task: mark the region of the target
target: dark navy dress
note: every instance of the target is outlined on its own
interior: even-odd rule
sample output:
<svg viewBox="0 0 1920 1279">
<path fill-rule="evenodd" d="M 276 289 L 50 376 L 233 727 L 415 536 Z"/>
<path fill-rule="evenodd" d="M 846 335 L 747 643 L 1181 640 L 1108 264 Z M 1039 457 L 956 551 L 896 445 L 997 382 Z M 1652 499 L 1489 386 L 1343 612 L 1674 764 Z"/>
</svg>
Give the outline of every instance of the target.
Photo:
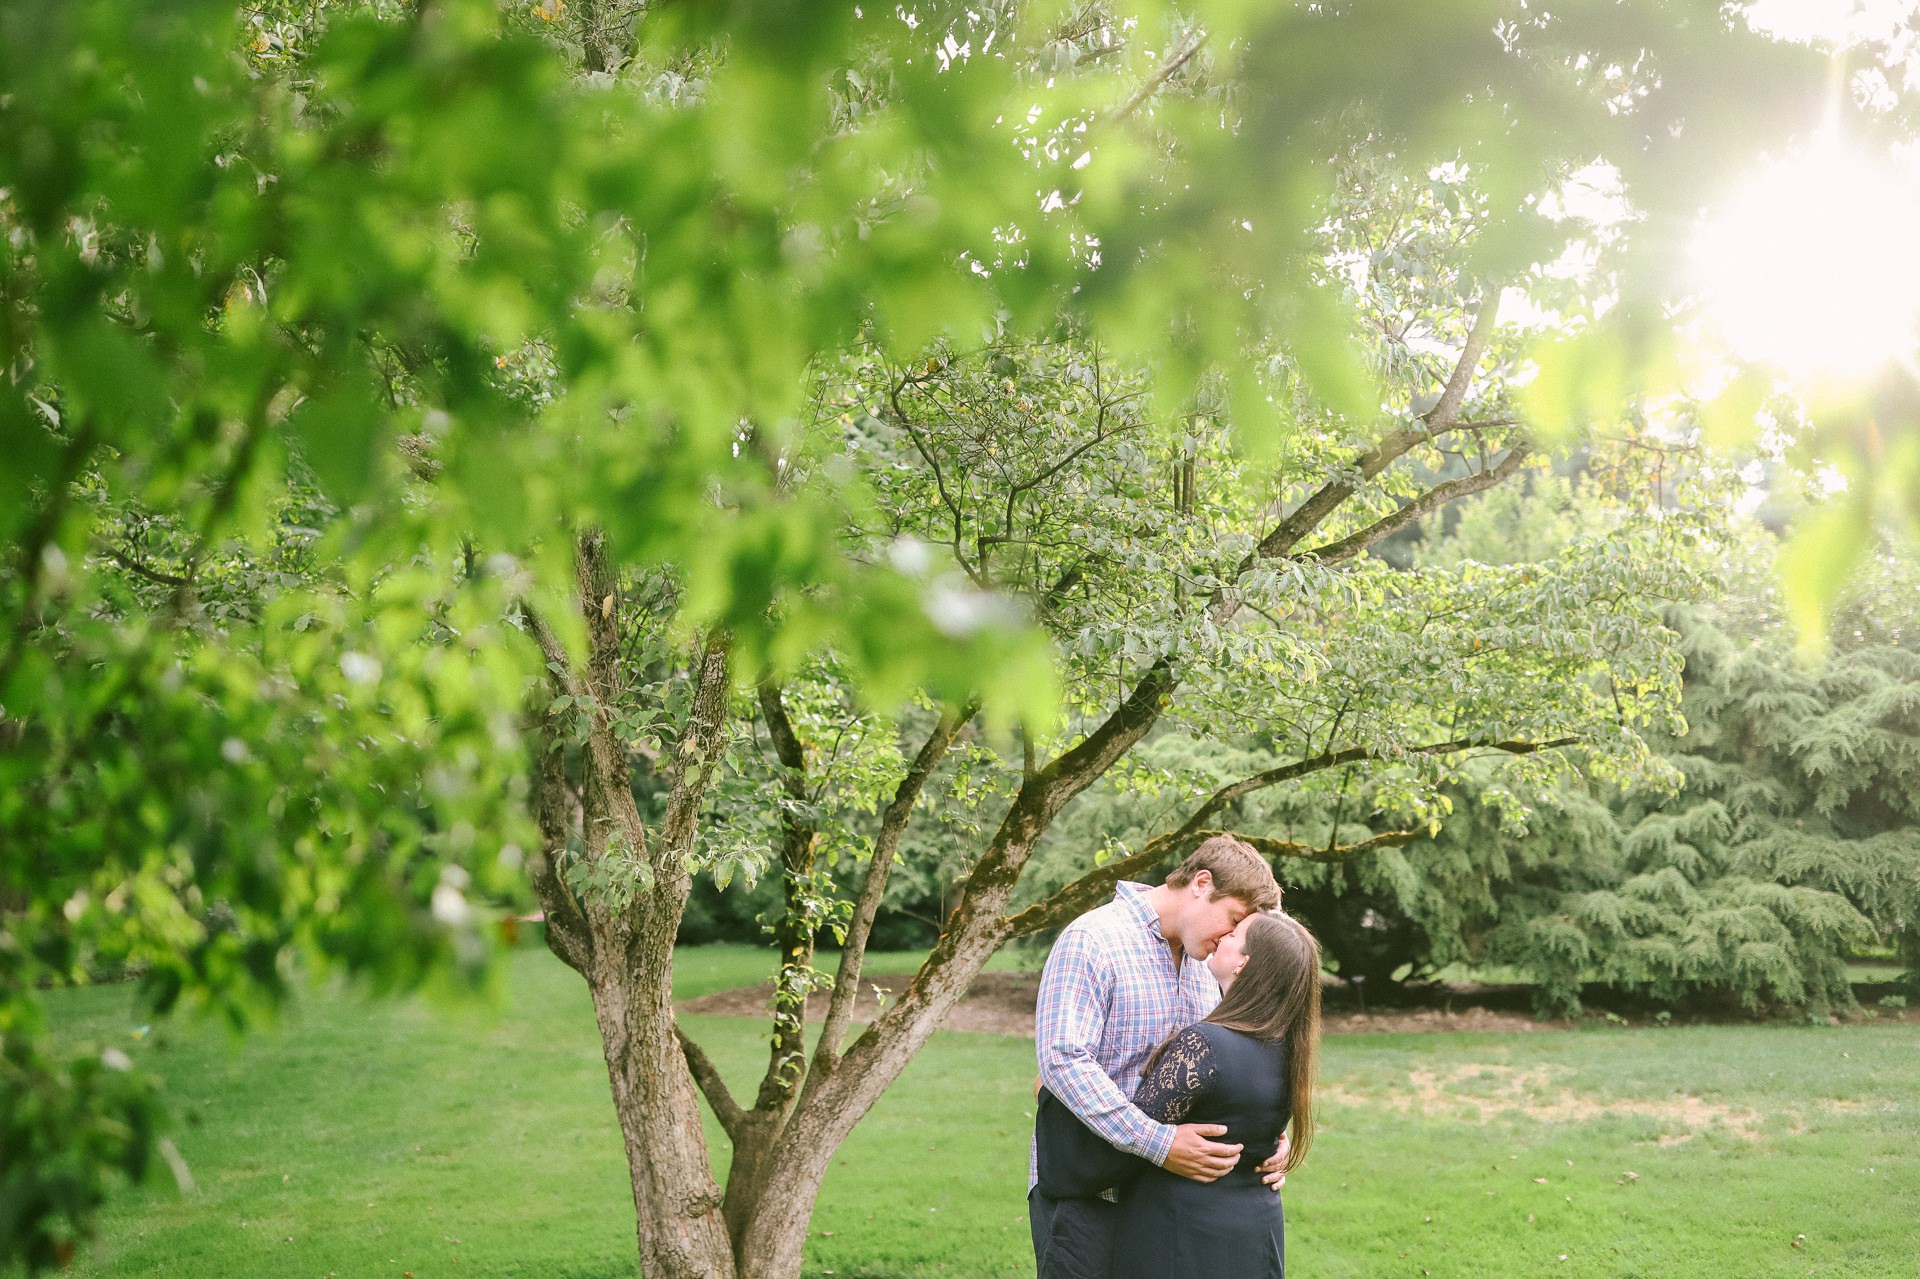
<svg viewBox="0 0 1920 1279">
<path fill-rule="evenodd" d="M 1285 1047 L 1202 1021 L 1179 1032 L 1137 1090 L 1133 1102 L 1149 1116 L 1166 1123 L 1220 1123 L 1229 1130 L 1217 1140 L 1244 1146 L 1238 1164 L 1225 1177 L 1203 1184 L 1151 1166 L 1122 1193 L 1112 1279 L 1282 1279 L 1284 1264 L 1284 1221 L 1280 1197 L 1266 1186 L 1256 1168 L 1273 1154 L 1291 1112 Z"/>
</svg>

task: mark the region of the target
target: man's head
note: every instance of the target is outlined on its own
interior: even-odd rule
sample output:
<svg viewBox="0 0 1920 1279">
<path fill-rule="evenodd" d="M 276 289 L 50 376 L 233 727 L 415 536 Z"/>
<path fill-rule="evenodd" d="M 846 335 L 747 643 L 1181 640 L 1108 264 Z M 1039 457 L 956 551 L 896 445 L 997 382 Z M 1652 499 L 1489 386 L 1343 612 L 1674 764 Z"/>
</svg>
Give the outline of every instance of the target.
<svg viewBox="0 0 1920 1279">
<path fill-rule="evenodd" d="M 1174 895 L 1173 909 L 1162 917 L 1163 933 L 1186 953 L 1202 960 L 1249 914 L 1278 907 L 1281 894 L 1269 865 L 1251 846 L 1226 834 L 1207 839 L 1166 879 L 1164 887 Z"/>
</svg>

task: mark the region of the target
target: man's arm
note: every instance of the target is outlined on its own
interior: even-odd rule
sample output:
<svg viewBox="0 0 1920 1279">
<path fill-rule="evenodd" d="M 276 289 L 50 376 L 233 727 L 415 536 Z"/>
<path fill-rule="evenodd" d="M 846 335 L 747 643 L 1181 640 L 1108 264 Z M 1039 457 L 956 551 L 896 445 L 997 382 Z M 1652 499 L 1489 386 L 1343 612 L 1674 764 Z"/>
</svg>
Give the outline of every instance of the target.
<svg viewBox="0 0 1920 1279">
<path fill-rule="evenodd" d="M 1056 944 L 1044 967 L 1036 1011 L 1036 1048 L 1041 1082 L 1087 1126 L 1117 1148 L 1163 1165 L 1175 1146 L 1176 1126 L 1153 1121 L 1134 1106 L 1095 1058 L 1112 996 L 1113 972 L 1083 930 L 1069 928 Z"/>
<path fill-rule="evenodd" d="M 1209 1043 L 1199 1026 L 1188 1026 L 1160 1051 L 1158 1062 L 1142 1082 L 1132 1101 L 1151 1119 L 1172 1122 L 1183 1121 L 1196 1103 L 1212 1089 L 1217 1073 Z M 1172 1150 L 1160 1166 L 1173 1173 L 1203 1183 L 1217 1179 L 1236 1165 L 1243 1146 L 1210 1140 L 1227 1132 L 1225 1125 L 1180 1123 Z"/>
</svg>

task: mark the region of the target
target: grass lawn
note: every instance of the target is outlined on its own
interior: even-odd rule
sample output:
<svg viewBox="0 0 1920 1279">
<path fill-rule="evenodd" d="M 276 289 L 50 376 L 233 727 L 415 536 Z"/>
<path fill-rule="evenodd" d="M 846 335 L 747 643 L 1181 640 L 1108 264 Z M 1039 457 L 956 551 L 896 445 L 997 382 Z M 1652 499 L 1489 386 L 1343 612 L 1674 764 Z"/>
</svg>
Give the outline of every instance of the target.
<svg viewBox="0 0 1920 1279">
<path fill-rule="evenodd" d="M 1287 1188 L 1290 1274 L 1300 1279 L 1390 1276 L 1828 1276 L 1920 1278 L 1920 1028 L 1711 1027 L 1496 1035 L 1383 1035 L 1329 1039 L 1324 1053 L 1322 1130 L 1312 1160 Z M 81 1276 L 505 1276 L 624 1279 L 636 1274 L 630 1196 L 587 995 L 576 977 L 539 949 L 512 956 L 496 1008 L 369 1000 L 335 989 L 308 996 L 277 1030 L 237 1043 L 216 1027 L 181 1023 L 134 1040 L 127 987 L 61 992 L 52 1009 L 64 1036 L 119 1045 L 162 1072 L 185 1121 L 175 1136 L 199 1183 L 192 1193 L 136 1188 L 112 1202 L 99 1248 L 75 1270 Z M 825 1186 L 808 1249 L 808 1275 L 896 1279 L 1031 1275 L 1023 1199 L 1033 1063 L 1028 1039 L 942 1031 L 845 1145 Z M 685 998 L 765 978 L 765 952 L 710 946 L 681 953 L 678 992 Z M 746 1091 L 766 1051 L 759 1024 L 739 1019 L 686 1019 L 738 1089 Z M 872 972 L 907 971 L 917 956 L 876 956 Z"/>
</svg>

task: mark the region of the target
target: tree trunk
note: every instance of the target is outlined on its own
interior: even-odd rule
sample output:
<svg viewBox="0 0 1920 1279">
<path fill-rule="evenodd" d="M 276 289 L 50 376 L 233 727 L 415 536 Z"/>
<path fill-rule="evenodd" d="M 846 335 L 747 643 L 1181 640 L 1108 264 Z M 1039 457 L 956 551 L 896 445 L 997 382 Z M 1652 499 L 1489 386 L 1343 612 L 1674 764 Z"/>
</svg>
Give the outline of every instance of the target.
<svg viewBox="0 0 1920 1279">
<path fill-rule="evenodd" d="M 788 1118 L 786 1108 L 776 1112 L 755 1110 L 743 1114 L 739 1125 L 730 1135 L 733 1148 L 724 1198 L 723 1212 L 737 1260 L 745 1244 L 749 1228 L 766 1187 L 776 1172 L 785 1177 L 788 1171 L 773 1162 L 776 1146 Z"/>
<path fill-rule="evenodd" d="M 717 631 L 704 637 L 690 667 L 692 699 L 666 774 L 668 800 L 658 827 L 650 830 L 632 796 L 632 758 L 614 723 L 621 692 L 618 580 L 608 560 L 604 538 L 590 529 L 575 543 L 578 596 L 588 635 L 587 662 L 579 667 L 530 604 L 522 608 L 558 692 L 591 696 L 594 709 L 570 778 L 564 724 L 549 712 L 537 778 L 536 809 L 544 846 L 532 878 L 546 911 L 550 949 L 581 973 L 589 986 L 630 1171 L 636 1213 L 639 1257 L 644 1279 L 735 1279 L 734 1255 L 701 1124 L 698 1098 L 672 1010 L 672 955 L 677 929 L 693 884 L 690 869 L 698 815 L 722 752 L 731 680 L 728 639 Z M 563 872 L 569 843 L 577 839 L 590 866 L 642 860 L 648 873 L 642 886 L 602 888 L 576 894 Z"/>
<path fill-rule="evenodd" d="M 782 787 L 792 804 L 782 811 L 778 852 L 784 905 L 772 928 L 778 959 L 773 1007 L 773 1033 L 768 1063 L 751 1109 L 727 1126 L 733 1145 L 724 1210 L 733 1244 L 739 1248 L 766 1182 L 778 1166 L 771 1162 L 806 1071 L 805 1005 L 810 986 L 819 913 L 809 902 L 818 835 L 817 822 L 811 817 L 807 749 L 787 714 L 780 685 L 769 680 L 757 690 L 761 714 L 779 762 Z"/>
<path fill-rule="evenodd" d="M 738 1279 L 798 1279 L 809 1222 L 830 1163 L 846 1137 L 899 1076 L 1000 944 L 998 934 L 985 928 L 979 934 L 961 942 L 940 966 L 923 966 L 906 996 L 851 1046 L 843 1061 L 824 1080 L 812 1076 L 768 1161 L 774 1173 L 760 1188 L 749 1225 L 737 1248 Z"/>
<path fill-rule="evenodd" d="M 676 1035 L 666 984 L 635 972 L 623 953 L 594 966 L 589 982 L 629 1168 L 636 1211 L 641 1272 L 645 1279 L 735 1279 L 733 1251 L 721 1210 L 722 1196 L 710 1165 L 696 1093 Z"/>
</svg>

